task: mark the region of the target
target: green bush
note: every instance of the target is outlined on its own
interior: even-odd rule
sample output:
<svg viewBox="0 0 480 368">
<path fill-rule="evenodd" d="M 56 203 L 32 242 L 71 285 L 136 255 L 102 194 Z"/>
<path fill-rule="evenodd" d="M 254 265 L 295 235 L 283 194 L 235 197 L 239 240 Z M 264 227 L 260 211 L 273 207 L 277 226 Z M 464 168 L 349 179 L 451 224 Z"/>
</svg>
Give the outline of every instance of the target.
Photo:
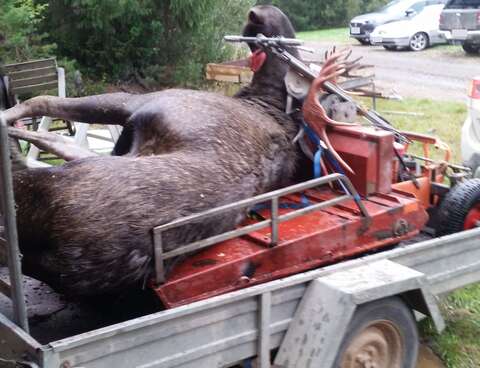
<svg viewBox="0 0 480 368">
<path fill-rule="evenodd" d="M 38 26 L 43 20 L 47 5 L 34 4 L 33 0 L 0 0 L 0 63 L 19 62 L 35 58 L 39 58 L 51 55 L 55 49 L 55 45 L 46 41 L 47 34 L 38 32 Z"/>
<path fill-rule="evenodd" d="M 170 84 L 177 84 L 182 81 L 193 83 L 202 77 L 204 63 L 225 59 L 230 51 L 221 39 L 226 32 L 239 32 L 247 10 L 253 4 L 253 0 L 102 0 L 38 0 L 48 5 L 42 27 L 45 31 L 50 31 L 50 41 L 58 44 L 58 53 L 69 58 L 75 59 L 90 72 L 102 78 L 123 80 L 138 76 Z"/>
<path fill-rule="evenodd" d="M 248 8 L 254 4 L 253 0 L 54 0 L 0 0 L 0 63 L 16 62 L 53 55 L 66 62 L 69 71 L 79 66 L 87 78 L 106 82 L 132 80 L 171 85 L 176 84 L 193 85 L 202 79 L 204 64 L 223 60 L 231 55 L 233 48 L 222 41 L 226 33 L 239 33 Z"/>
</svg>

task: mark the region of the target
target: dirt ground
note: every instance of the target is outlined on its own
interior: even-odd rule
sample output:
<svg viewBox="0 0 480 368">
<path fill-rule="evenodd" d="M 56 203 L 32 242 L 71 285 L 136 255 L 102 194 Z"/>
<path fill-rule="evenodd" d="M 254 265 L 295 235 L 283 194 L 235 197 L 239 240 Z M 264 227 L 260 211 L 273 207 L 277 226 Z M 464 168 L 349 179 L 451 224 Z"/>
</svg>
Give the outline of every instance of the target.
<svg viewBox="0 0 480 368">
<path fill-rule="evenodd" d="M 419 356 L 417 364 L 417 368 L 442 368 L 446 367 L 444 365 L 438 357 L 433 353 L 431 349 L 424 345 L 421 345 L 419 353 Z"/>
<path fill-rule="evenodd" d="M 353 52 L 352 57 L 363 56 L 362 63 L 374 65 L 377 86 L 383 91 L 389 93 L 394 92 L 403 97 L 427 98 L 437 100 L 450 100 L 464 102 L 468 85 L 472 78 L 480 75 L 480 56 L 470 56 L 465 54 L 460 46 L 443 46 L 431 48 L 422 52 L 400 51 L 387 51 L 382 47 L 362 46 L 354 42 L 350 45 L 340 45 L 351 47 Z M 304 54 L 305 59 L 320 60 L 325 50 L 332 46 L 330 43 L 309 41 L 305 45 L 316 50 L 315 54 Z"/>
</svg>

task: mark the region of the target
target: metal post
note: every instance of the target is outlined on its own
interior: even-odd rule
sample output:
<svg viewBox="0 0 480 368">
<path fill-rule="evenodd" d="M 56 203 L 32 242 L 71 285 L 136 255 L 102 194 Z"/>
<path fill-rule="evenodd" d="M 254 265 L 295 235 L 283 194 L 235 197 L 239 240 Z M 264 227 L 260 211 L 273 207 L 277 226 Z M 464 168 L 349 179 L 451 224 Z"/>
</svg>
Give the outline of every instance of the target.
<svg viewBox="0 0 480 368">
<path fill-rule="evenodd" d="M 271 368 L 270 359 L 270 332 L 271 315 L 272 303 L 271 292 L 266 292 L 259 295 L 259 308 L 258 341 L 258 351 L 257 353 L 258 357 L 257 364 L 258 368 Z"/>
<path fill-rule="evenodd" d="M 155 267 L 156 283 L 159 284 L 165 282 L 165 269 L 163 255 L 164 253 L 163 248 L 163 244 L 162 233 L 153 231 L 154 247 L 154 261 Z"/>
<path fill-rule="evenodd" d="M 278 229 L 279 201 L 279 197 L 273 197 L 271 201 L 271 246 L 273 246 L 277 245 L 278 241 Z"/>
<path fill-rule="evenodd" d="M 0 189 L 1 187 L 0 200 L 3 210 L 5 225 L 5 235 L 7 247 L 7 255 L 11 289 L 11 298 L 13 303 L 15 323 L 21 327 L 24 331 L 29 332 L 25 298 L 23 290 L 22 280 L 20 255 L 16 222 L 16 217 L 11 168 L 10 155 L 7 125 L 4 116 L 0 112 Z"/>
</svg>

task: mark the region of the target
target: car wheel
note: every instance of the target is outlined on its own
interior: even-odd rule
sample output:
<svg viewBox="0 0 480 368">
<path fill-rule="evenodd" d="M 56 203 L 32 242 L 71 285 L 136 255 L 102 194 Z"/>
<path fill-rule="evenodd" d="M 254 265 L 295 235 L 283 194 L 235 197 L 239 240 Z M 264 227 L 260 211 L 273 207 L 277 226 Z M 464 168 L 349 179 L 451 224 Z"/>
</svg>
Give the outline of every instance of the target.
<svg viewBox="0 0 480 368">
<path fill-rule="evenodd" d="M 410 49 L 413 51 L 421 51 L 428 47 L 429 43 L 429 39 L 427 34 L 422 32 L 418 32 L 411 37 L 409 44 Z"/>
<path fill-rule="evenodd" d="M 382 46 L 387 50 L 389 51 L 393 51 L 397 50 L 397 47 L 395 46 L 387 45 Z"/>
<path fill-rule="evenodd" d="M 370 40 L 368 39 L 356 39 L 358 40 L 360 44 L 365 45 L 370 45 Z"/>
<path fill-rule="evenodd" d="M 467 54 L 475 54 L 479 52 L 480 50 L 480 45 L 474 45 L 469 43 L 465 43 L 461 45 L 463 49 Z"/>
</svg>

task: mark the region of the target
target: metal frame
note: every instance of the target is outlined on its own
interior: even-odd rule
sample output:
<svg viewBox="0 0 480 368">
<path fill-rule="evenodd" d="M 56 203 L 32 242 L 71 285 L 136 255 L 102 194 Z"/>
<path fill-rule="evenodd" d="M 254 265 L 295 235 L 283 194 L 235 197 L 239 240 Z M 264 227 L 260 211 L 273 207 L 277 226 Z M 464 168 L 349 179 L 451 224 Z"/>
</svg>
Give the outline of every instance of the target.
<svg viewBox="0 0 480 368">
<path fill-rule="evenodd" d="M 344 262 L 252 287 L 169 310 L 164 311 L 50 343 L 36 350 L 39 367 L 50 368 L 61 366 L 108 367 L 181 367 L 185 368 L 202 367 L 228 367 L 241 360 L 259 356 L 260 368 L 270 367 L 267 357 L 270 349 L 279 347 L 291 325 L 299 304 L 313 280 L 363 266 L 369 267 L 373 263 L 386 259 L 425 274 L 425 286 L 431 294 L 444 293 L 480 280 L 480 228 L 457 234 L 404 246 L 388 251 Z M 382 299 L 382 292 L 375 296 Z"/>
<path fill-rule="evenodd" d="M 0 315 L 0 333 L 2 337 L 7 336 L 7 345 L 0 344 L 0 356 L 5 348 L 14 349 L 19 360 L 26 353 L 29 360 L 42 368 L 71 367 L 164 367 L 226 367 L 242 360 L 259 356 L 259 368 L 270 368 L 269 350 L 280 346 L 291 325 L 299 304 L 313 280 L 363 266 L 368 266 L 375 262 L 386 259 L 425 274 L 425 286 L 431 294 L 444 293 L 480 280 L 480 228 L 444 237 L 402 246 L 392 250 L 340 263 L 212 298 L 180 307 L 152 314 L 50 343 L 42 346 L 32 339 L 19 333 L 7 335 L 2 332 L 14 327 L 5 324 Z"/>
<path fill-rule="evenodd" d="M 368 264 L 354 267 L 315 279 L 309 284 L 290 324 L 286 334 L 275 358 L 275 365 L 279 367 L 291 368 L 296 367 L 313 367 L 332 368 L 345 335 L 349 332 L 348 328 L 358 306 L 390 297 L 400 295 L 407 300 L 410 307 L 431 316 L 438 331 L 442 331 L 445 327 L 444 321 L 440 314 L 438 306 L 426 287 L 426 278 L 424 274 L 413 269 L 388 260 L 379 260 Z"/>
<path fill-rule="evenodd" d="M 157 284 L 165 281 L 165 269 L 164 260 L 202 249 L 217 243 L 241 236 L 270 226 L 271 234 L 271 247 L 278 244 L 278 224 L 324 208 L 333 206 L 348 200 L 354 200 L 364 218 L 370 219 L 369 215 L 357 192 L 348 178 L 342 174 L 336 173 L 288 187 L 229 204 L 178 219 L 163 225 L 158 226 L 153 229 L 154 252 L 156 279 Z M 230 211 L 247 208 L 267 201 L 271 202 L 271 218 L 254 224 L 245 226 L 181 246 L 168 252 L 164 252 L 162 235 L 165 231 L 192 223 L 210 217 L 223 214 Z M 334 182 L 338 182 L 346 193 L 338 197 L 308 206 L 279 216 L 279 198 L 294 193 L 303 191 Z"/>
<path fill-rule="evenodd" d="M 24 292 L 23 291 L 21 267 L 21 256 L 18 245 L 18 238 L 16 222 L 16 216 L 12 177 L 10 155 L 7 125 L 3 113 L 0 113 L 0 187 L 0 201 L 5 223 L 5 232 L 8 266 L 11 286 L 0 280 L 0 292 L 11 298 L 14 309 L 15 323 L 28 333 L 29 330 Z"/>
</svg>

